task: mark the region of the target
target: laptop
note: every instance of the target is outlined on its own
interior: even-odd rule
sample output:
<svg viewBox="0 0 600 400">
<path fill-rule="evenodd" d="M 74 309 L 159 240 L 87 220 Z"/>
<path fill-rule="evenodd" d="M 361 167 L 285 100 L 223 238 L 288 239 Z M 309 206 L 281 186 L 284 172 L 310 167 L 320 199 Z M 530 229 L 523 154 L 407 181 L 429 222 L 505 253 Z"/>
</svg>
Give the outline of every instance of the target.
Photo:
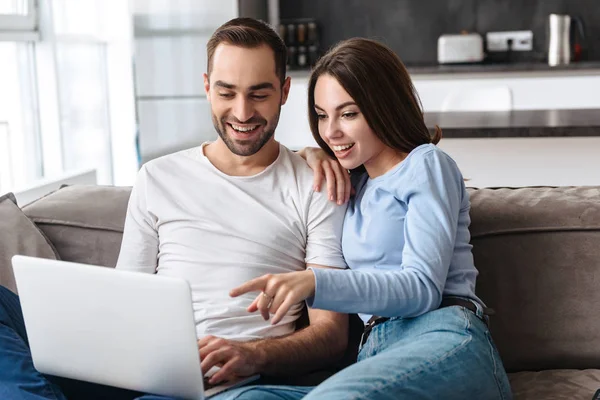
<svg viewBox="0 0 600 400">
<path fill-rule="evenodd" d="M 189 284 L 182 279 L 81 264 L 21 256 L 14 256 L 12 262 L 35 368 L 42 373 L 158 395 L 200 400 L 258 379 L 258 375 L 208 388 L 203 381 Z"/>
</svg>

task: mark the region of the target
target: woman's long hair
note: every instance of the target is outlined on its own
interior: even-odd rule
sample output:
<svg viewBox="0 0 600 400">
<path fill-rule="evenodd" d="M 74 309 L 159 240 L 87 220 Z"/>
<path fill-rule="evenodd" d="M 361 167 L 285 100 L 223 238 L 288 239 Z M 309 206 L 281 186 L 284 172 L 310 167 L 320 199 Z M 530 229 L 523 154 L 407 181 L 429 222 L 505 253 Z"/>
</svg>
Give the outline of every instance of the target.
<svg viewBox="0 0 600 400">
<path fill-rule="evenodd" d="M 335 78 L 356 103 L 375 135 L 387 146 L 403 153 L 409 153 L 417 146 L 428 143 L 437 144 L 442 136 L 441 128 L 435 126 L 435 136 L 431 136 L 425 124 L 420 101 L 407 71 L 400 59 L 390 48 L 376 41 L 362 38 L 353 38 L 341 42 L 331 49 L 317 62 L 310 76 L 308 91 L 308 110 L 310 127 L 314 138 L 321 148 L 334 158 L 334 153 L 319 135 L 317 114 L 314 108 L 315 102 L 314 92 L 318 78 L 326 73 Z"/>
</svg>

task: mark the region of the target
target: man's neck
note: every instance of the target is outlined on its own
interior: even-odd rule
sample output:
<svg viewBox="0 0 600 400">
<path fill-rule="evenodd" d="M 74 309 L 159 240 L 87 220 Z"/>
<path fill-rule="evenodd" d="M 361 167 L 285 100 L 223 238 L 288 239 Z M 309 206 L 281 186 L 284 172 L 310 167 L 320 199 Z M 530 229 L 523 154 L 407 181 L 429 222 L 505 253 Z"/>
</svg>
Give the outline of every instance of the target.
<svg viewBox="0 0 600 400">
<path fill-rule="evenodd" d="M 216 141 L 205 146 L 203 150 L 204 154 L 213 165 L 219 170 L 227 175 L 234 176 L 250 176 L 258 174 L 264 170 L 276 160 L 279 154 L 279 143 L 272 138 L 256 153 L 250 156 L 239 156 L 231 152 L 220 137 Z"/>
</svg>

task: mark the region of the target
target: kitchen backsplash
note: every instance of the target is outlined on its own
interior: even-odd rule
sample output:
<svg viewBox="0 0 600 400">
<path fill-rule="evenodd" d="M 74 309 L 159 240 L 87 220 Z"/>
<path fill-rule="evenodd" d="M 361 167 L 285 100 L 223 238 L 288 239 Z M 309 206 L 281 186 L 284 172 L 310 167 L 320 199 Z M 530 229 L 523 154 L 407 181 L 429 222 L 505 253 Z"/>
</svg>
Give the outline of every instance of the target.
<svg viewBox="0 0 600 400">
<path fill-rule="evenodd" d="M 512 61 L 545 61 L 547 50 L 547 27 L 548 15 L 552 13 L 562 13 L 580 17 L 583 21 L 587 40 L 587 51 L 582 60 L 600 60 L 600 0 L 374 0 L 280 0 L 280 19 L 313 18 L 319 22 L 321 42 L 321 49 L 325 50 L 339 41 L 354 36 L 361 36 L 382 40 L 396 51 L 407 65 L 428 65 L 437 63 L 437 41 L 439 36 L 446 33 L 477 32 L 483 35 L 490 31 L 533 30 L 533 52 L 513 52 Z"/>
</svg>

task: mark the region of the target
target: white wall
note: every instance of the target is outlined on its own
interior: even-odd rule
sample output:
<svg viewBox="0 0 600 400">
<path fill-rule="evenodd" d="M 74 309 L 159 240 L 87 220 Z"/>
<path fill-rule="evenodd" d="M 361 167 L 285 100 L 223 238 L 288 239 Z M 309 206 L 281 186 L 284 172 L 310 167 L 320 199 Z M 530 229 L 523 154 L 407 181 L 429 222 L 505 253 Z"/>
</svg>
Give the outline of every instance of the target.
<svg viewBox="0 0 600 400">
<path fill-rule="evenodd" d="M 297 74 L 291 73 L 291 87 L 286 104 L 282 107 L 280 118 L 275 137 L 281 143 L 292 149 L 299 149 L 308 146 L 316 146 L 316 143 L 312 137 L 308 120 L 307 94 L 308 86 L 308 79 L 306 74 L 298 73 Z"/>
<path fill-rule="evenodd" d="M 441 139 L 439 146 L 456 161 L 469 187 L 512 187 L 535 186 L 600 186 L 600 137 L 559 137 L 557 138 L 491 138 L 469 139 Z"/>
</svg>

